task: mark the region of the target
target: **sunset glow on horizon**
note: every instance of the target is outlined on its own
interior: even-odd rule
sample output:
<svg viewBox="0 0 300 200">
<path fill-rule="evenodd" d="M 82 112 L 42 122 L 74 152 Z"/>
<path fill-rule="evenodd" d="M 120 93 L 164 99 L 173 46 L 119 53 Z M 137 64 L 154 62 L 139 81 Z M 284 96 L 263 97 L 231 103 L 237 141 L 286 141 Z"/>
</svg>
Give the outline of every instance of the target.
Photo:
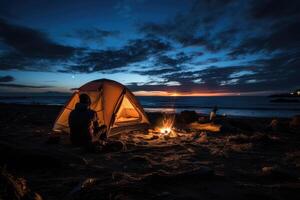
<svg viewBox="0 0 300 200">
<path fill-rule="evenodd" d="M 175 92 L 159 91 L 135 91 L 137 92 L 132 92 L 137 96 L 164 96 L 177 97 L 181 97 L 188 96 L 186 97 L 196 96 L 194 97 L 199 96 L 199 97 L 202 96 L 240 96 L 240 93 L 234 93 L 226 92 L 228 93 L 222 92 L 218 93 L 206 92 L 186 93 Z"/>
</svg>

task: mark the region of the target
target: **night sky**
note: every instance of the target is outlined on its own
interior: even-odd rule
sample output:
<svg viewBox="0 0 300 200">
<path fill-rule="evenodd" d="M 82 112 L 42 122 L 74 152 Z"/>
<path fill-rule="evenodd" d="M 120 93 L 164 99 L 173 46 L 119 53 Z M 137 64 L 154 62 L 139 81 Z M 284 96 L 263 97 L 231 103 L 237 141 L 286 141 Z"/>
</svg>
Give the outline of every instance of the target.
<svg viewBox="0 0 300 200">
<path fill-rule="evenodd" d="M 112 79 L 124 84 L 138 95 L 266 95 L 271 93 L 291 91 L 300 88 L 300 0 L 259 0 L 255 1 L 213 0 L 194 1 L 190 0 L 125 0 L 95 1 L 63 0 L 1 0 L 0 5 L 0 93 L 35 92 L 45 92 L 50 91 L 67 92 L 89 81 L 102 78 Z"/>
</svg>

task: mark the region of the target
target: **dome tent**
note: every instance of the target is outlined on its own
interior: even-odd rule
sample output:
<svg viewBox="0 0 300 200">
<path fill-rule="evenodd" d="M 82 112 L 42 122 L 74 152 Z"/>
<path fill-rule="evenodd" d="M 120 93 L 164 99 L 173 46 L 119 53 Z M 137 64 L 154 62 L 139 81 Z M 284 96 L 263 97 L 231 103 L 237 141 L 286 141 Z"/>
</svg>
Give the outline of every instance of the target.
<svg viewBox="0 0 300 200">
<path fill-rule="evenodd" d="M 149 126 L 149 121 L 142 107 L 137 100 L 133 94 L 123 85 L 115 81 L 110 80 L 106 79 L 99 79 L 87 83 L 82 86 L 75 92 L 73 94 L 69 100 L 62 109 L 55 122 L 53 129 L 54 132 L 63 132 L 68 133 L 70 132 L 69 127 L 68 120 L 70 112 L 75 108 L 76 103 L 78 103 L 80 94 L 86 93 L 91 99 L 91 104 L 90 108 L 96 112 L 98 117 L 98 121 L 100 125 L 107 125 L 107 130 L 108 136 L 112 136 L 121 132 L 128 132 L 134 130 L 138 130 L 145 129 Z"/>
</svg>

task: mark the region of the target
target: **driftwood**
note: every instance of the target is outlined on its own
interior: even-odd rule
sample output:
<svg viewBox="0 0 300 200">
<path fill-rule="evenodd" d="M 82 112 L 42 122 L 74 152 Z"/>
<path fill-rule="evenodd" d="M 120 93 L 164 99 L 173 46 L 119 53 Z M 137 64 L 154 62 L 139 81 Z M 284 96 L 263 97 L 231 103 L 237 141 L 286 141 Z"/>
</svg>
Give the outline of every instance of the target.
<svg viewBox="0 0 300 200">
<path fill-rule="evenodd" d="M 170 183 L 175 182 L 179 180 L 182 182 L 187 181 L 187 182 L 191 182 L 206 179 L 211 179 L 215 177 L 214 169 L 213 171 L 211 168 L 204 166 L 200 166 L 196 168 L 188 171 L 184 171 L 177 173 L 169 173 L 165 172 L 161 173 L 154 173 L 144 178 L 144 181 L 150 183 L 158 183 L 156 184 L 163 183 Z"/>
<path fill-rule="evenodd" d="M 27 184 L 26 180 L 22 178 L 15 178 L 10 174 L 5 171 L 7 170 L 2 170 L 0 176 L 0 199 L 20 200 L 42 200 L 42 197 L 37 193 L 31 191 Z"/>
<path fill-rule="evenodd" d="M 163 170 L 159 172 L 147 174 L 141 177 L 136 177 L 126 173 L 112 173 L 112 180 L 101 180 L 90 178 L 85 180 L 77 185 L 64 199 L 69 200 L 76 200 L 83 199 L 94 200 L 99 199 L 100 195 L 104 199 L 108 198 L 115 199 L 112 198 L 122 194 L 131 193 L 142 198 L 146 196 L 153 195 L 156 191 L 150 190 L 152 185 L 166 184 L 174 184 L 186 182 L 197 182 L 201 180 L 210 180 L 216 177 L 214 171 L 207 167 L 201 166 L 189 171 L 182 171 L 178 173 L 169 173 Z M 149 190 L 141 190 L 141 188 L 146 188 L 150 188 Z"/>
</svg>

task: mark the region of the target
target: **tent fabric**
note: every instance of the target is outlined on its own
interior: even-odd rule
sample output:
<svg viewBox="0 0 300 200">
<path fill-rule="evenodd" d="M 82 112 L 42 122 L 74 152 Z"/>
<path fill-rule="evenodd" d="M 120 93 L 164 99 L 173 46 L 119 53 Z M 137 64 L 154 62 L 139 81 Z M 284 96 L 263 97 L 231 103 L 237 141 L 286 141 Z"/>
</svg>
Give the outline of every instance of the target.
<svg viewBox="0 0 300 200">
<path fill-rule="evenodd" d="M 137 110 L 136 110 L 132 104 L 128 99 L 126 96 L 125 96 L 122 101 L 120 108 L 119 108 L 117 113 L 116 116 L 115 124 L 118 123 L 129 123 L 133 121 L 139 121 L 140 119 L 140 115 Z"/>
<path fill-rule="evenodd" d="M 91 109 L 97 113 L 99 125 L 106 125 L 109 136 L 116 134 L 122 131 L 125 132 L 135 130 L 144 129 L 149 126 L 149 121 L 142 107 L 137 100 L 133 94 L 123 85 L 117 82 L 111 80 L 105 79 L 100 79 L 93 81 L 89 82 L 82 86 L 74 93 L 70 99 L 65 105 L 58 116 L 55 122 L 53 129 L 54 132 L 63 132 L 68 133 L 70 132 L 69 127 L 68 120 L 70 112 L 75 108 L 76 103 L 78 103 L 80 94 L 86 93 L 91 99 Z"/>
</svg>

